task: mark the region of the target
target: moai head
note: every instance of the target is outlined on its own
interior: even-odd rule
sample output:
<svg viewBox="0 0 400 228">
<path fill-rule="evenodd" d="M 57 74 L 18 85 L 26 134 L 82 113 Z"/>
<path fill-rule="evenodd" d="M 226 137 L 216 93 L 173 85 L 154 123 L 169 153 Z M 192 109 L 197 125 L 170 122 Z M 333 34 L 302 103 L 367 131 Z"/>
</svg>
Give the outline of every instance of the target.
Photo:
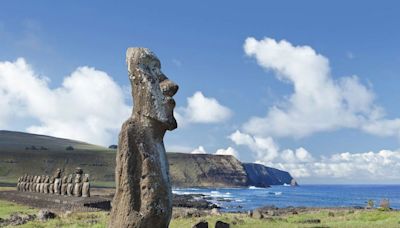
<svg viewBox="0 0 400 228">
<path fill-rule="evenodd" d="M 41 183 L 41 176 L 37 176 L 36 183 Z"/>
<path fill-rule="evenodd" d="M 53 184 L 55 180 L 55 178 L 53 177 L 50 178 L 50 183 Z"/>
<path fill-rule="evenodd" d="M 46 177 L 47 176 L 43 175 L 41 177 L 41 183 L 45 183 L 45 179 Z"/>
<path fill-rule="evenodd" d="M 56 178 L 60 178 L 61 176 L 61 169 L 59 168 L 58 167 L 54 174 L 55 179 Z"/>
<path fill-rule="evenodd" d="M 78 175 L 75 175 L 74 183 L 81 183 L 81 179 L 82 179 L 80 174 L 76 174 Z"/>
<path fill-rule="evenodd" d="M 44 183 L 49 183 L 49 181 L 50 177 L 48 176 L 46 176 L 45 179 Z"/>
<path fill-rule="evenodd" d="M 126 54 L 126 59 L 128 67 L 129 78 L 132 86 L 132 94 L 134 101 L 133 115 L 140 117 L 147 117 L 160 123 L 164 130 L 172 130 L 178 127 L 173 114 L 173 110 L 175 106 L 175 102 L 173 98 L 178 89 L 178 85 L 167 78 L 168 77 L 161 72 L 161 63 L 155 54 L 146 48 L 128 48 Z"/>
<path fill-rule="evenodd" d="M 83 180 L 83 182 L 89 182 L 89 174 L 85 174 Z"/>
<path fill-rule="evenodd" d="M 75 174 L 77 174 L 82 175 L 83 173 L 83 172 L 82 168 L 78 167 L 76 167 L 75 170 Z"/>
<path fill-rule="evenodd" d="M 68 181 L 67 179 L 68 183 L 72 183 L 73 179 L 73 175 L 71 173 L 68 177 Z"/>
</svg>

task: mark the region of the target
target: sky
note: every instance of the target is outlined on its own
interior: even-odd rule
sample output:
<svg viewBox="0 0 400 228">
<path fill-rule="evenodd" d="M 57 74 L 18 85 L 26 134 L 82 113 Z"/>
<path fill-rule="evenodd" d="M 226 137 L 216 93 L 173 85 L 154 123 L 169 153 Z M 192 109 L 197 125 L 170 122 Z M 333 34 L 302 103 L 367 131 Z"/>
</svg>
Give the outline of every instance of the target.
<svg viewBox="0 0 400 228">
<path fill-rule="evenodd" d="M 398 88 L 400 84 L 400 26 L 399 3 L 395 1 L 365 1 L 361 4 L 347 1 L 137 1 L 13 1 L 0 2 L 0 129 L 22 131 L 75 139 L 106 146 L 117 143 L 118 132 L 123 121 L 129 117 L 132 109 L 132 101 L 124 54 L 128 47 L 148 47 L 161 59 L 162 71 L 181 87 L 175 97 L 177 104 L 175 112 L 179 128 L 166 134 L 165 143 L 167 151 L 174 152 L 221 154 L 233 155 L 244 162 L 256 162 L 288 171 L 301 183 L 359 183 L 364 184 L 383 183 L 392 184 L 400 182 L 400 109 Z"/>
</svg>

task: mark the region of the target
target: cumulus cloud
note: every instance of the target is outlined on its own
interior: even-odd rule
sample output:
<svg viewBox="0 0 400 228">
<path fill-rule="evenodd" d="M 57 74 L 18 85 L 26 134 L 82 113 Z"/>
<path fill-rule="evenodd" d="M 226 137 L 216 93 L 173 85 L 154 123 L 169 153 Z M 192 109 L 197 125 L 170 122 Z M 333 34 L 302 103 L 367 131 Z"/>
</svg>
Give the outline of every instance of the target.
<svg viewBox="0 0 400 228">
<path fill-rule="evenodd" d="M 278 105 L 269 108 L 266 117 L 253 117 L 242 126 L 245 132 L 257 135 L 283 137 L 304 137 L 317 132 L 328 131 L 344 128 L 357 128 L 372 134 L 392 136 L 400 136 L 400 119 L 388 120 L 384 119 L 384 110 L 374 103 L 375 95 L 371 89 L 361 83 L 357 76 L 343 77 L 337 80 L 333 79 L 330 72 L 329 60 L 308 46 L 295 46 L 285 40 L 279 41 L 269 38 L 258 40 L 251 37 L 246 39 L 244 46 L 244 50 L 247 56 L 255 58 L 260 66 L 267 70 L 272 70 L 279 80 L 293 85 L 294 92 L 285 100 Z"/>
<path fill-rule="evenodd" d="M 203 146 L 200 146 L 189 153 L 194 154 L 207 154 L 207 153 L 204 148 Z"/>
<path fill-rule="evenodd" d="M 254 136 L 237 131 L 228 136 L 237 146 L 245 146 L 249 148 L 256 163 L 258 163 L 288 171 L 296 178 L 324 178 L 335 179 L 343 181 L 379 181 L 383 179 L 384 181 L 400 180 L 397 174 L 400 170 L 400 151 L 383 150 L 376 152 L 348 153 L 350 152 L 332 154 L 327 157 L 325 156 L 315 157 L 303 147 L 294 150 L 288 149 L 280 151 L 278 145 L 271 137 L 263 138 Z M 261 146 L 256 142 L 261 140 L 268 141 L 268 146 Z"/>
<path fill-rule="evenodd" d="M 274 159 L 278 156 L 278 152 L 279 148 L 278 146 L 271 137 L 261 137 L 253 136 L 249 134 L 243 133 L 238 130 L 237 131 L 231 134 L 228 138 L 232 140 L 236 145 L 241 145 L 249 147 L 252 151 L 256 153 L 256 158 L 263 161 L 270 161 Z"/>
<path fill-rule="evenodd" d="M 0 110 L 0 128 L 13 128 L 13 122 L 25 119 L 31 119 L 34 123 L 25 127 L 28 132 L 55 136 L 81 140 L 102 145 L 107 145 L 112 143 L 122 123 L 130 114 L 131 107 L 127 106 L 124 101 L 124 95 L 121 88 L 115 83 L 111 77 L 104 72 L 86 66 L 77 68 L 72 74 L 64 78 L 62 85 L 57 88 L 50 88 L 48 84 L 49 79 L 35 73 L 32 68 L 22 57 L 13 62 L 0 62 Z"/>
<path fill-rule="evenodd" d="M 239 154 L 238 153 L 234 148 L 230 147 L 226 148 L 228 149 L 219 149 L 214 153 L 217 155 L 229 155 L 233 156 L 237 158 L 239 158 Z"/>
<path fill-rule="evenodd" d="M 220 104 L 215 98 L 209 97 L 204 96 L 202 92 L 196 91 L 192 97 L 187 97 L 187 103 L 188 103 L 187 107 L 180 107 L 176 109 L 175 116 L 179 125 L 183 126 L 190 123 L 214 123 L 223 122 L 230 118 L 233 112 L 228 108 Z"/>
</svg>

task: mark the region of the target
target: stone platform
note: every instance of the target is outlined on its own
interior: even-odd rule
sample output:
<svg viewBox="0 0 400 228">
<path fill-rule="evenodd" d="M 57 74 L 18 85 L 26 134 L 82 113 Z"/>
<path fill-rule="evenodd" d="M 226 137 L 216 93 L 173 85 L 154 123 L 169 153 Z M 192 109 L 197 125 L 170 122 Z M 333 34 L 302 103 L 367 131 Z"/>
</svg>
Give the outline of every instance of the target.
<svg viewBox="0 0 400 228">
<path fill-rule="evenodd" d="M 99 211 L 103 210 L 106 211 L 110 210 L 111 206 L 111 198 L 99 196 L 94 196 L 85 198 L 81 197 L 66 196 L 50 194 L 46 194 L 33 192 L 7 191 L 0 191 L 0 199 L 10 201 L 21 204 L 26 205 L 37 208 L 44 208 L 51 209 L 57 211 L 80 211 L 84 212 Z"/>
</svg>

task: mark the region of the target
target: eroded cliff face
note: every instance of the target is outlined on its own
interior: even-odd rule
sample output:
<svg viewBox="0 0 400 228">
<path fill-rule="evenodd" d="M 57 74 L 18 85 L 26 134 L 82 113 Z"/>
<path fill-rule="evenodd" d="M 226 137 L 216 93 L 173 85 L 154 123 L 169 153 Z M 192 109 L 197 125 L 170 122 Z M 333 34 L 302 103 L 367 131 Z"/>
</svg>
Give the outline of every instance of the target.
<svg viewBox="0 0 400 228">
<path fill-rule="evenodd" d="M 232 156 L 221 155 L 199 154 L 168 153 L 168 157 L 170 168 L 171 181 L 173 186 L 186 187 L 235 187 L 246 186 L 248 181 L 246 173 L 241 162 Z"/>
<path fill-rule="evenodd" d="M 291 184 L 293 179 L 289 172 L 284 171 L 269 167 L 264 166 L 264 165 L 252 163 L 243 163 L 243 166 L 247 174 L 248 179 L 248 183 L 247 184 L 251 186 L 262 187 L 267 187 L 271 185 L 276 185 Z"/>
</svg>

